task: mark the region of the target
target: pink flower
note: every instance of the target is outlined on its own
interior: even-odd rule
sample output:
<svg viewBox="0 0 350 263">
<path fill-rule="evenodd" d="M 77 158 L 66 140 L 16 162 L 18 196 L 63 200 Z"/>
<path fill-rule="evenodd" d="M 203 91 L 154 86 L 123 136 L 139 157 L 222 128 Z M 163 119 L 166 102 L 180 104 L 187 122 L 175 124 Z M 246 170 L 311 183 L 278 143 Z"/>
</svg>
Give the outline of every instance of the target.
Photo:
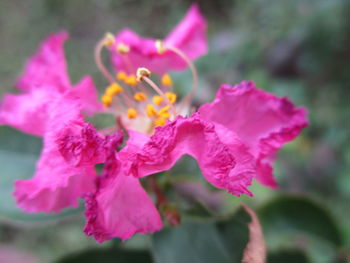
<svg viewBox="0 0 350 263">
<path fill-rule="evenodd" d="M 52 100 L 56 99 L 64 94 L 69 93 L 80 98 L 83 103 L 83 111 L 89 115 L 101 109 L 101 105 L 97 102 L 97 94 L 91 77 L 85 76 L 79 83 L 74 86 L 71 85 L 67 73 L 66 62 L 64 56 L 63 45 L 69 34 L 63 31 L 52 35 L 43 41 L 35 55 L 30 59 L 17 83 L 17 88 L 23 92 L 15 96 L 11 94 L 5 96 L 0 108 L 0 124 L 4 124 L 12 126 L 24 132 L 39 136 L 43 136 L 45 132 L 48 119 L 49 119 L 49 109 Z"/>
<path fill-rule="evenodd" d="M 190 102 L 197 85 L 197 73 L 191 61 L 207 51 L 205 36 L 206 24 L 199 12 L 197 5 L 193 5 L 182 22 L 161 43 L 151 39 L 143 39 L 128 30 L 115 37 L 108 35 L 98 43 L 95 54 L 98 67 L 109 82 L 102 99 L 104 110 L 96 100 L 96 92 L 90 78 L 85 78 L 77 85 L 72 88 L 67 73 L 62 46 L 68 35 L 64 32 L 52 35 L 42 44 L 39 50 L 30 61 L 18 83 L 18 87 L 23 93 L 19 95 L 7 95 L 0 110 L 0 123 L 10 125 L 29 133 L 44 137 L 44 146 L 33 179 L 17 181 L 14 194 L 20 207 L 27 212 L 58 212 L 69 206 L 77 206 L 77 198 L 85 198 L 87 221 L 84 232 L 100 242 L 118 237 L 124 240 L 136 234 L 152 233 L 162 228 L 162 221 L 155 205 L 140 183 L 143 177 L 171 169 L 180 157 L 187 154 L 196 159 L 204 177 L 209 183 L 234 195 L 252 194 L 248 189 L 254 177 L 263 184 L 272 187 L 277 187 L 273 175 L 273 161 L 277 152 L 285 143 L 294 139 L 308 123 L 305 109 L 296 107 L 286 98 L 280 98 L 256 88 L 253 82 L 244 81 L 233 87 L 222 84 L 214 101 L 201 106 L 194 114 L 190 115 Z M 186 97 L 179 101 L 169 75 L 162 76 L 160 87 L 151 78 L 151 72 L 146 68 L 131 69 L 114 77 L 103 64 L 100 56 L 103 47 L 119 49 L 119 53 L 114 54 L 114 61 L 118 69 L 126 70 L 127 64 L 137 67 L 146 65 L 160 74 L 171 69 L 183 69 L 187 64 L 193 73 L 193 88 Z M 85 121 L 82 113 L 101 113 L 113 115 L 116 121 L 108 128 L 99 131 Z M 116 130 L 122 130 L 129 136 L 125 146 L 117 151 L 124 137 Z M 103 163 L 103 169 L 100 175 L 96 174 L 95 165 Z"/>
<path fill-rule="evenodd" d="M 132 74 L 140 67 L 146 67 L 152 71 L 159 74 L 163 74 L 171 70 L 181 70 L 186 69 L 187 65 L 182 58 L 170 50 L 165 50 L 164 53 L 156 49 L 156 40 L 151 38 L 143 38 L 132 31 L 128 29 L 123 29 L 115 38 L 115 43 L 111 49 L 113 55 L 112 60 L 116 70 L 126 72 Z M 163 42 L 164 47 L 170 46 L 182 51 L 189 59 L 193 60 L 207 53 L 206 25 L 206 21 L 201 14 L 197 4 L 193 4 L 183 19 L 165 38 Z"/>
</svg>

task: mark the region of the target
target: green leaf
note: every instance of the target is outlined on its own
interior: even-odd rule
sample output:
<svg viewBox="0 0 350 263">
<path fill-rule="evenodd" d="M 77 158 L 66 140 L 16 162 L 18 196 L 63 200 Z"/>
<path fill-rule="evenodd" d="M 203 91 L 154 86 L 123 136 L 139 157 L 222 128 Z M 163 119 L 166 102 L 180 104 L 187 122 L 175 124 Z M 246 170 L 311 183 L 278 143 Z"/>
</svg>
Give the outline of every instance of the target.
<svg viewBox="0 0 350 263">
<path fill-rule="evenodd" d="M 283 250 L 273 253 L 269 254 L 267 259 L 267 263 L 279 263 L 283 262 L 284 263 L 309 263 L 311 262 L 303 251 L 299 250 Z"/>
<path fill-rule="evenodd" d="M 337 246 L 341 246 L 342 242 L 341 234 L 336 223 L 328 211 L 321 206 L 303 197 L 291 196 L 281 196 L 266 204 L 258 213 L 266 236 L 288 232 L 292 233 L 299 232 L 315 236 L 328 241 Z"/>
<path fill-rule="evenodd" d="M 251 219 L 250 215 L 243 209 L 239 209 L 237 213 L 232 217 L 224 221 L 218 222 L 217 226 L 221 236 L 224 241 L 225 246 L 227 250 L 230 254 L 231 262 L 238 262 L 242 259 L 244 250 L 249 240 L 249 231 L 248 224 L 250 223 Z"/>
<path fill-rule="evenodd" d="M 83 209 L 80 208 L 76 209 L 68 209 L 59 214 L 44 214 L 46 213 L 28 214 L 23 212 L 16 206 L 15 199 L 12 195 L 14 188 L 14 181 L 21 179 L 28 179 L 33 176 L 35 168 L 35 164 L 38 158 L 42 144 L 40 138 L 27 135 L 13 129 L 6 127 L 0 127 L 0 170 L 1 174 L 0 179 L 0 219 L 14 221 L 37 222 L 35 221 L 51 220 L 61 218 L 65 216 L 79 212 Z"/>
<path fill-rule="evenodd" d="M 138 250 L 125 250 L 118 248 L 113 248 L 111 249 L 91 249 L 81 252 L 69 255 L 57 261 L 56 263 L 82 263 L 80 262 L 89 263 L 153 263 L 150 253 L 148 251 Z"/>
<path fill-rule="evenodd" d="M 156 263 L 161 263 L 165 262 L 170 263 L 176 262 L 187 263 L 204 263 L 208 262 L 225 263 L 229 263 L 241 262 L 243 251 L 248 241 L 248 236 L 249 232 L 247 224 L 250 220 L 250 216 L 245 211 L 241 210 L 231 218 L 217 223 L 204 221 L 187 221 L 176 227 L 167 228 L 157 233 L 152 236 L 153 248 L 152 250 Z"/>
</svg>

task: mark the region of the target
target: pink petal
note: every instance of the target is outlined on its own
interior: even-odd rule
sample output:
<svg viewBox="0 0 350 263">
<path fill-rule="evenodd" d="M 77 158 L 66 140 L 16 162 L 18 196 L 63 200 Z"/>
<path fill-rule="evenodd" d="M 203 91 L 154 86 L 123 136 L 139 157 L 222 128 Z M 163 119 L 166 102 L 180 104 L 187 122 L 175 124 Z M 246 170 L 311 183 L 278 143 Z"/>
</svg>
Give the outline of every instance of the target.
<svg viewBox="0 0 350 263">
<path fill-rule="evenodd" d="M 126 56 L 121 55 L 115 51 L 115 47 L 111 48 L 112 54 L 112 61 L 116 69 L 125 71 L 129 73 L 135 73 L 138 67 L 145 67 L 155 73 L 162 74 L 171 70 L 184 70 L 188 65 L 176 54 L 170 51 L 166 51 L 163 55 L 158 53 L 155 46 L 155 39 L 151 38 L 143 38 L 138 35 L 129 29 L 125 29 L 116 36 L 116 44 L 122 43 L 127 45 L 130 47 L 130 51 Z M 206 22 L 200 13 L 198 7 L 195 3 L 189 10 L 186 15 L 168 36 L 164 41 L 166 44 L 171 45 L 183 51 L 189 58 L 193 60 L 207 53 Z"/>
<path fill-rule="evenodd" d="M 178 117 L 178 119 L 162 127 L 157 127 L 154 134 L 141 150 L 134 156 L 133 165 L 130 170 L 135 176 L 140 177 L 170 169 L 182 155 L 187 154 L 195 158 L 198 162 L 204 176 L 210 183 L 219 188 L 225 189 L 231 193 L 237 195 L 244 193 L 250 194 L 246 187 L 250 185 L 254 168 L 251 163 L 252 157 L 246 150 L 244 146 L 239 140 L 231 141 L 230 144 L 224 144 L 219 138 L 214 125 L 201 119 L 199 115 L 195 114 L 190 118 L 186 118 Z"/>
<path fill-rule="evenodd" d="M 75 85 L 73 89 L 70 90 L 71 94 L 72 94 L 80 98 L 83 108 L 82 107 L 83 112 L 90 116 L 97 112 L 101 111 L 102 109 L 102 104 L 99 102 L 97 90 L 94 85 L 93 80 L 90 76 L 86 76 L 81 79 L 79 83 Z"/>
<path fill-rule="evenodd" d="M 257 172 L 257 178 L 261 183 L 275 188 L 276 183 L 273 177 L 272 170 L 272 166 L 273 158 L 277 150 L 282 147 L 285 143 L 294 139 L 308 123 L 306 115 L 306 110 L 303 108 L 297 108 L 286 98 L 280 98 L 261 90 L 257 90 L 253 82 L 244 81 L 233 87 L 224 84 L 220 89 L 213 103 L 207 104 L 200 107 L 199 112 L 202 117 L 208 121 L 212 121 L 216 126 L 225 128 L 223 134 L 228 131 L 232 131 L 249 148 L 252 155 L 256 158 Z"/>
<path fill-rule="evenodd" d="M 50 121 L 44 137 L 44 147 L 39 160 L 34 178 L 27 180 L 22 180 L 16 181 L 14 194 L 17 200 L 17 204 L 24 210 L 28 212 L 58 212 L 68 206 L 76 207 L 78 205 L 77 198 L 81 197 L 84 193 L 90 192 L 94 190 L 95 171 L 93 165 L 87 165 L 79 167 L 74 167 L 67 163 L 59 151 L 56 141 L 59 136 L 61 131 L 66 125 L 70 126 L 72 123 L 76 123 L 77 130 L 83 122 L 82 116 L 80 114 L 80 105 L 77 99 L 67 95 L 52 102 L 50 111 Z"/>
<path fill-rule="evenodd" d="M 162 228 L 162 222 L 159 214 L 152 201 L 141 185 L 138 179 L 132 176 L 126 176 L 120 168 L 121 163 L 115 158 L 111 158 L 105 166 L 104 175 L 99 180 L 99 188 L 97 192 L 86 197 L 86 212 L 87 222 L 84 231 L 88 236 L 93 235 L 98 242 L 102 242 L 117 237 L 125 240 L 137 233 L 142 234 L 152 233 Z"/>
<path fill-rule="evenodd" d="M 123 137 L 121 132 L 107 136 L 100 135 L 90 123 L 78 122 L 76 123 L 70 123 L 60 130 L 56 138 L 57 147 L 64 159 L 71 165 L 76 167 L 89 165 L 93 165 L 104 162 L 110 154 L 115 152 L 117 147 L 122 143 Z"/>
<path fill-rule="evenodd" d="M 172 63 L 173 53 L 169 58 L 169 53 L 165 56 L 158 53 L 155 46 L 155 39 L 149 38 L 143 38 L 138 35 L 129 29 L 125 29 L 116 36 L 116 41 L 117 45 L 121 43 L 128 45 L 130 48 L 130 52 L 125 55 L 121 55 L 115 51 L 116 46 L 111 49 L 112 53 L 112 61 L 117 71 L 122 70 L 130 74 L 135 74 L 137 68 L 141 67 L 145 67 L 154 72 L 160 74 L 166 72 L 172 68 Z M 184 62 L 179 62 L 182 64 Z"/>
<path fill-rule="evenodd" d="M 171 32 L 165 39 L 165 44 L 176 47 L 182 51 L 192 60 L 204 55 L 208 52 L 207 39 L 206 34 L 207 36 L 207 24 L 205 19 L 200 12 L 199 8 L 197 4 L 192 4 L 191 8 L 190 8 L 185 16 L 182 20 Z"/>
<path fill-rule="evenodd" d="M 24 91 L 28 91 L 40 87 L 45 86 L 48 90 L 64 91 L 70 86 L 70 82 L 68 76 L 63 46 L 68 37 L 68 32 L 62 31 L 51 35 L 42 42 L 38 50 L 29 60 L 22 74 L 17 83 L 18 88 Z"/>
<path fill-rule="evenodd" d="M 49 117 L 49 110 L 53 100 L 59 99 L 65 93 L 70 93 L 80 99 L 83 106 L 83 112 L 90 115 L 102 109 L 101 105 L 98 101 L 98 95 L 90 76 L 85 77 L 72 89 L 67 73 L 66 64 L 64 55 L 63 44 L 68 37 L 67 33 L 63 31 L 50 36 L 44 40 L 36 54 L 29 60 L 22 75 L 17 84 L 17 86 L 25 93 L 17 95 L 6 95 L 0 109 L 0 124 L 10 125 L 20 130 L 34 135 L 43 136 Z"/>
<path fill-rule="evenodd" d="M 61 96 L 47 90 L 42 89 L 38 90 L 34 90 L 29 93 L 17 95 L 6 95 L 0 107 L 0 125 L 9 125 L 14 127 L 24 132 L 39 136 L 43 136 L 45 131 L 48 118 L 47 113 L 50 104 L 54 97 L 54 95 Z"/>
</svg>

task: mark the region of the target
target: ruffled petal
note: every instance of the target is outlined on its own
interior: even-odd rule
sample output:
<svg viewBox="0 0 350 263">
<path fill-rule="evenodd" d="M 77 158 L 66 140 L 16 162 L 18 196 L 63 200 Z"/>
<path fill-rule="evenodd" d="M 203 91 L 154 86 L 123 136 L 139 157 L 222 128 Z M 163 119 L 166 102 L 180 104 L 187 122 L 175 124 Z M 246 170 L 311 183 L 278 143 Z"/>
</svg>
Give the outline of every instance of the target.
<svg viewBox="0 0 350 263">
<path fill-rule="evenodd" d="M 91 124 L 83 122 L 71 122 L 61 129 L 56 138 L 57 147 L 64 159 L 71 165 L 76 167 L 90 165 L 94 165 L 105 161 L 111 153 L 115 152 L 118 146 L 122 143 L 123 137 L 121 132 L 107 136 L 98 133 L 96 129 Z"/>
<path fill-rule="evenodd" d="M 44 86 L 49 90 L 53 91 L 53 90 L 62 92 L 63 91 L 70 87 L 70 82 L 68 76 L 66 63 L 63 46 L 68 37 L 68 33 L 64 31 L 59 32 L 49 36 L 42 42 L 38 50 L 29 60 L 21 76 L 18 80 L 17 85 L 18 88 L 24 91 L 32 90 Z"/>
<path fill-rule="evenodd" d="M 141 185 L 138 179 L 132 176 L 126 176 L 120 168 L 121 163 L 115 158 L 111 158 L 105 165 L 104 175 L 100 177 L 98 183 L 99 187 L 97 193 L 86 196 L 86 210 L 85 214 L 87 218 L 86 225 L 84 231 L 88 236 L 93 235 L 98 242 L 102 242 L 117 237 L 125 240 L 137 233 L 142 234 L 152 233 L 161 229 L 162 225 L 161 218 L 157 210 L 152 201 Z"/>
<path fill-rule="evenodd" d="M 204 121 L 197 113 L 190 118 L 177 117 L 178 119 L 162 127 L 157 127 L 154 134 L 139 152 L 133 158 L 133 165 L 130 170 L 135 176 L 140 177 L 170 169 L 181 156 L 185 154 L 190 155 L 196 159 L 204 176 L 210 183 L 219 188 L 224 189 L 233 194 L 238 195 L 243 193 L 250 194 L 247 188 L 251 183 L 252 176 L 254 169 L 251 161 L 252 157 L 246 150 L 244 145 L 238 139 L 226 145 L 219 138 L 215 130 L 215 126 L 211 123 Z"/>
<path fill-rule="evenodd" d="M 15 95 L 10 94 L 6 95 L 0 107 L 0 125 L 9 125 L 22 131 L 34 135 L 39 136 L 43 136 L 45 132 L 48 119 L 47 111 L 53 99 L 53 94 L 47 90 L 41 89 L 43 90 L 34 90 L 30 93 Z"/>
<path fill-rule="evenodd" d="M 257 173 L 257 179 L 263 184 L 268 186 L 275 187 L 276 183 L 273 177 L 272 170 L 272 164 L 273 158 L 277 150 L 282 147 L 285 143 L 294 139 L 308 123 L 306 110 L 300 107 L 296 107 L 286 98 L 280 98 L 261 90 L 257 90 L 253 82 L 244 81 L 233 87 L 224 84 L 220 89 L 215 99 L 212 103 L 201 106 L 199 110 L 200 115 L 206 120 L 215 123 L 218 129 L 222 127 L 236 134 L 241 141 L 247 146 L 256 159 Z"/>
<path fill-rule="evenodd" d="M 74 167 L 65 161 L 59 150 L 56 140 L 59 138 L 61 130 L 67 125 L 69 126 L 75 123 L 79 133 L 81 129 L 79 126 L 83 124 L 83 119 L 80 113 L 81 106 L 76 98 L 67 95 L 59 98 L 50 105 L 48 128 L 44 137 L 44 147 L 37 165 L 35 176 L 32 179 L 16 181 L 14 194 L 17 200 L 17 204 L 24 210 L 28 212 L 58 212 L 68 206 L 76 207 L 78 204 L 77 199 L 85 193 L 94 191 L 96 174 L 93 165 L 87 165 L 78 167 Z"/>
</svg>

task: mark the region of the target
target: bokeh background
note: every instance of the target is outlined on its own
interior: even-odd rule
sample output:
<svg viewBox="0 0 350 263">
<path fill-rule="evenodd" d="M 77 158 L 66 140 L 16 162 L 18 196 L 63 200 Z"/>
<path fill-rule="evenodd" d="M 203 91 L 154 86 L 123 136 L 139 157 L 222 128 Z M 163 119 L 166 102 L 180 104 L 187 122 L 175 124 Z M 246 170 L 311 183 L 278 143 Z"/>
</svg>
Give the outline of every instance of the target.
<svg viewBox="0 0 350 263">
<path fill-rule="evenodd" d="M 350 120 L 350 0 L 231 0 L 216 1 L 204 0 L 199 2 L 202 11 L 208 21 L 209 54 L 196 61 L 200 79 L 200 88 L 195 97 L 195 104 L 199 105 L 212 99 L 221 83 L 237 83 L 244 79 L 255 81 L 258 87 L 282 96 L 287 95 L 298 105 L 303 105 L 309 109 L 310 125 L 295 142 L 290 143 L 280 151 L 275 167 L 275 172 L 280 186 L 278 190 L 267 189 L 254 183 L 252 187 L 255 197 L 231 197 L 225 194 L 220 209 L 213 214 L 226 215 L 234 212 L 240 203 L 246 203 L 256 211 L 262 223 L 269 255 L 267 262 L 350 262 Z M 39 42 L 47 35 L 61 29 L 67 29 L 71 36 L 66 45 L 66 50 L 71 78 L 74 84 L 83 74 L 91 74 L 101 92 L 105 85 L 95 65 L 92 54 L 95 43 L 107 32 L 117 32 L 126 26 L 145 36 L 160 38 L 166 35 L 181 18 L 191 4 L 189 0 L 176 1 L 96 0 L 0 0 L 0 97 L 7 92 L 14 92 L 14 83 L 26 60 L 36 49 Z M 82 209 L 66 211 L 59 215 L 29 215 L 22 213 L 16 208 L 11 194 L 14 180 L 31 177 L 41 146 L 40 140 L 6 127 L 0 127 L 0 256 L 14 257 L 9 262 L 16 262 L 14 258 L 20 258 L 18 262 L 57 262 L 67 255 L 95 249 L 105 249 L 119 244 L 117 240 L 100 245 L 90 238 L 85 237 L 82 231 L 84 220 L 81 214 Z M 189 87 L 191 80 L 190 72 L 174 73 L 174 81 L 179 92 L 183 92 Z M 188 157 L 172 173 L 191 176 L 200 172 Z M 149 243 L 149 237 L 137 237 L 120 245 L 134 250 L 152 247 Z M 124 262 L 115 260 L 117 256 L 102 262 Z M 149 262 L 141 256 L 142 260 L 125 262 Z M 61 262 L 91 262 L 84 260 L 66 261 Z"/>
</svg>

